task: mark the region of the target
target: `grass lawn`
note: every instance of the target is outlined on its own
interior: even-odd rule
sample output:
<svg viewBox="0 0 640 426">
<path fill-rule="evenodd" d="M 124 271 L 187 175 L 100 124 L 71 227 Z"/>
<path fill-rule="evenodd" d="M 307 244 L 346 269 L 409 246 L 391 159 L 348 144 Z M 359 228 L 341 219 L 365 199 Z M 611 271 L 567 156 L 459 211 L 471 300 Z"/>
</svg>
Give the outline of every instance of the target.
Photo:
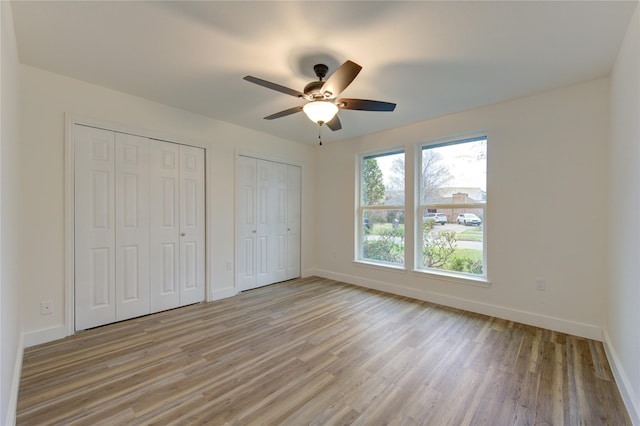
<svg viewBox="0 0 640 426">
<path fill-rule="evenodd" d="M 393 228 L 391 223 L 374 223 L 371 230 L 371 234 L 380 234 L 384 231 L 391 231 Z M 404 234 L 404 224 L 398 224 L 398 229 L 400 229 Z"/>
<path fill-rule="evenodd" d="M 480 250 L 468 249 L 456 249 L 455 253 L 454 251 L 454 256 L 457 258 L 468 258 L 474 261 L 482 261 L 483 259 L 482 251 Z"/>
<path fill-rule="evenodd" d="M 472 229 L 466 230 L 462 232 L 457 233 L 456 236 L 457 240 L 462 241 L 476 241 L 481 242 L 483 238 L 483 231 L 481 227 L 475 227 Z"/>
</svg>

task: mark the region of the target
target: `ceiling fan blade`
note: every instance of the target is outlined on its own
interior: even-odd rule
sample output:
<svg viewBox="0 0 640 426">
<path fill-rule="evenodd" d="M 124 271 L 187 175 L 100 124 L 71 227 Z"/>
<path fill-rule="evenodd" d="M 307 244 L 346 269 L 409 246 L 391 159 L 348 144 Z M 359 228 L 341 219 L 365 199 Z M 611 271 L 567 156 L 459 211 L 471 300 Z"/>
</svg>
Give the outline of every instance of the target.
<svg viewBox="0 0 640 426">
<path fill-rule="evenodd" d="M 387 112 L 394 111 L 397 104 L 393 103 L 371 100 L 343 98 L 342 98 L 336 101 L 336 105 L 342 109 L 355 110 L 374 111 L 378 111 Z"/>
<path fill-rule="evenodd" d="M 329 92 L 331 98 L 335 97 L 341 93 L 356 77 L 363 67 L 351 61 L 347 61 L 339 67 L 326 81 L 322 87 L 321 91 L 324 93 Z"/>
<path fill-rule="evenodd" d="M 336 131 L 341 129 L 342 128 L 340 120 L 338 116 L 339 115 L 335 115 L 330 121 L 326 123 L 327 127 L 333 131 Z"/>
<path fill-rule="evenodd" d="M 293 89 L 271 82 L 256 77 L 250 76 L 244 76 L 243 79 L 261 86 L 287 94 L 296 97 L 305 98 L 303 93 Z"/>
<path fill-rule="evenodd" d="M 276 113 L 263 118 L 269 120 L 275 119 L 290 115 L 298 112 L 303 110 L 303 106 L 298 106 Z"/>
</svg>

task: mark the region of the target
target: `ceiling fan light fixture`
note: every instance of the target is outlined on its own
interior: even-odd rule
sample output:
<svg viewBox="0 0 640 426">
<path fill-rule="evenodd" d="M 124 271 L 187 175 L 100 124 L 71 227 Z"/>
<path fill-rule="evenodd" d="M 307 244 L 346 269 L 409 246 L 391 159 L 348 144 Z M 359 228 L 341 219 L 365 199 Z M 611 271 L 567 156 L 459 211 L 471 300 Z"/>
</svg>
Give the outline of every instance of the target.
<svg viewBox="0 0 640 426">
<path fill-rule="evenodd" d="M 308 103 L 303 106 L 303 110 L 309 119 L 315 123 L 321 124 L 331 121 L 338 111 L 338 107 L 333 102 L 329 101 L 313 101 Z"/>
</svg>

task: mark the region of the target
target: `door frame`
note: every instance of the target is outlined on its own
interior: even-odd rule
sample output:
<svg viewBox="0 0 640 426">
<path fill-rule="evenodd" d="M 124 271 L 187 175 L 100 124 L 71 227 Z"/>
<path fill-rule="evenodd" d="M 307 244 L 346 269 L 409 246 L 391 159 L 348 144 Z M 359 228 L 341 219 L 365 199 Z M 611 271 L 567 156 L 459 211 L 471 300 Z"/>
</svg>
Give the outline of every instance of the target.
<svg viewBox="0 0 640 426">
<path fill-rule="evenodd" d="M 205 302 L 212 301 L 210 291 L 212 287 L 210 282 L 211 272 L 210 260 L 208 255 L 211 251 L 212 238 L 210 234 L 212 227 L 208 213 L 211 209 L 210 203 L 212 199 L 208 193 L 210 186 L 207 181 L 211 175 L 208 168 L 212 162 L 209 157 L 210 151 L 205 144 L 197 142 L 163 132 L 129 126 L 117 123 L 86 117 L 76 114 L 66 112 L 65 117 L 64 160 L 64 242 L 65 322 L 66 336 L 75 334 L 75 218 L 75 192 L 74 188 L 75 174 L 74 131 L 75 125 L 80 125 L 157 140 L 205 149 L 205 176 L 204 180 L 205 188 L 205 248 Z"/>
<path fill-rule="evenodd" d="M 233 264 L 236 266 L 233 271 L 234 277 L 233 279 L 235 294 L 239 294 L 241 291 L 239 288 L 237 267 L 238 263 L 238 233 L 239 233 L 237 216 L 239 207 L 238 194 L 238 161 L 239 157 L 249 157 L 257 160 L 261 160 L 284 164 L 290 166 L 300 167 L 300 244 L 299 248 L 300 276 L 304 276 L 302 267 L 303 263 L 303 252 L 302 248 L 303 244 L 304 215 L 303 214 L 304 198 L 303 183 L 305 167 L 303 163 L 297 161 L 250 150 L 235 149 L 234 170 L 234 235 Z"/>
</svg>

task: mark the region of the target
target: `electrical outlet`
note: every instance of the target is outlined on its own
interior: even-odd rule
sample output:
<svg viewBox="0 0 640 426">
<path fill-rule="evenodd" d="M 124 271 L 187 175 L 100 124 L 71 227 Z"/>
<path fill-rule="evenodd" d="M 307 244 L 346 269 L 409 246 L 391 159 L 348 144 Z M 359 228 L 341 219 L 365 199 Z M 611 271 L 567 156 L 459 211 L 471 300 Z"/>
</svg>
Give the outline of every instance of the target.
<svg viewBox="0 0 640 426">
<path fill-rule="evenodd" d="M 48 315 L 53 313 L 52 304 L 52 302 L 50 301 L 42 301 L 41 304 L 41 315 Z"/>
<path fill-rule="evenodd" d="M 545 291 L 546 287 L 546 280 L 543 278 L 537 278 L 536 281 L 536 289 L 539 291 Z"/>
<path fill-rule="evenodd" d="M 232 269 L 232 263 L 229 261 L 227 261 L 225 265 L 227 271 L 233 270 Z"/>
</svg>

